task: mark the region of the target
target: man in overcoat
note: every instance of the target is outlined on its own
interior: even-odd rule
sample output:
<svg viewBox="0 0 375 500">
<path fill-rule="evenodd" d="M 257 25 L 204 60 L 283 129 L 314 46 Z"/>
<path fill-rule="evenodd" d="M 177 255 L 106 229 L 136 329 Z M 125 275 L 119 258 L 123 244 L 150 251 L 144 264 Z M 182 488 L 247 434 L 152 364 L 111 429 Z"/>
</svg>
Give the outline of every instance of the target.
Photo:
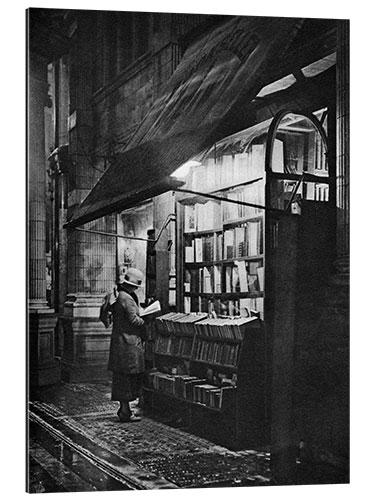
<svg viewBox="0 0 375 500">
<path fill-rule="evenodd" d="M 121 422 L 135 422 L 141 420 L 139 416 L 132 414 L 129 403 L 142 395 L 143 377 L 145 369 L 143 343 L 146 336 L 146 329 L 144 320 L 140 317 L 138 299 L 135 290 L 141 286 L 144 278 L 142 272 L 134 268 L 129 268 L 126 273 L 122 282 L 118 284 L 118 297 L 112 307 L 113 315 L 113 327 L 110 346 L 108 369 L 113 372 L 112 381 L 112 400 L 119 401 L 120 407 L 117 414 Z"/>
</svg>

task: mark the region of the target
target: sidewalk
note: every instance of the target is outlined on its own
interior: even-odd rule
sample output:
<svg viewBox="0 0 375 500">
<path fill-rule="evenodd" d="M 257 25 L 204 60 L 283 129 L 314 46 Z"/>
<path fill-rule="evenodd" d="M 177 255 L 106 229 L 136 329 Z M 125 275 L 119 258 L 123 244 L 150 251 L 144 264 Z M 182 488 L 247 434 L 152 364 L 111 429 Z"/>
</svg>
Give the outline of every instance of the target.
<svg viewBox="0 0 375 500">
<path fill-rule="evenodd" d="M 234 452 L 196 436 L 144 416 L 139 423 L 119 423 L 116 413 L 119 404 L 110 400 L 110 384 L 63 384 L 41 390 L 33 396 L 30 407 L 30 491 L 97 491 L 130 489 L 190 488 L 263 485 L 270 485 L 269 454 L 264 451 L 246 450 Z M 133 410 L 142 413 L 136 405 Z"/>
</svg>

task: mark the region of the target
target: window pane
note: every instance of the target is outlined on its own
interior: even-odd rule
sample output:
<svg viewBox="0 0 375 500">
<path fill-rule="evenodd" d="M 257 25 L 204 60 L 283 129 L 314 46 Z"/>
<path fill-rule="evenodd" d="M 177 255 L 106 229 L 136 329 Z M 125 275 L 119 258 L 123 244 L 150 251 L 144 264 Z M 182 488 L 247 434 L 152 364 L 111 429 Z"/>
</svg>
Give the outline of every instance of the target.
<svg viewBox="0 0 375 500">
<path fill-rule="evenodd" d="M 304 116 L 288 113 L 281 121 L 278 127 L 276 137 L 273 146 L 272 164 L 271 167 L 274 172 L 281 172 L 293 174 L 301 174 L 305 172 L 316 175 L 324 176 L 328 176 L 327 156 L 324 142 L 320 134 L 312 122 Z"/>
</svg>

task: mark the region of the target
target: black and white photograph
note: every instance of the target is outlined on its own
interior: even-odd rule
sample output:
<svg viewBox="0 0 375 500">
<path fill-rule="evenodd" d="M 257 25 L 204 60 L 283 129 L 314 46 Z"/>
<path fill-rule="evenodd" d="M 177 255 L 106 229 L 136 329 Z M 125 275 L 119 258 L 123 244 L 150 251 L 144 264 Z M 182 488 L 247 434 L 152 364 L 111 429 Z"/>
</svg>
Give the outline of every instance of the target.
<svg viewBox="0 0 375 500">
<path fill-rule="evenodd" d="M 194 10 L 194 5 L 168 3 L 168 9 L 117 2 L 117 8 L 96 1 L 91 9 L 63 1 L 56 5 L 25 6 L 26 140 L 26 399 L 25 493 L 66 493 L 180 490 L 254 494 L 267 488 L 277 496 L 280 487 L 310 487 L 315 498 L 323 485 L 351 486 L 350 421 L 350 72 L 351 19 L 338 8 L 335 15 L 320 8 L 305 16 L 304 9 L 265 11 L 247 6 L 245 13 L 230 6 Z M 362 90 L 372 92 L 367 82 Z"/>
</svg>

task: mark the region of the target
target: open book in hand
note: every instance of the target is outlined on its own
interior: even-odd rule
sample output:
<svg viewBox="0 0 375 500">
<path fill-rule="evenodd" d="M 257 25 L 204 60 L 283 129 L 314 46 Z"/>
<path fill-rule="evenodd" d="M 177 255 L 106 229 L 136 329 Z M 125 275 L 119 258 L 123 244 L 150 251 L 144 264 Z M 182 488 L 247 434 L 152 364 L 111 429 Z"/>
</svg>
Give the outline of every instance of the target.
<svg viewBox="0 0 375 500">
<path fill-rule="evenodd" d="M 157 300 L 145 308 L 140 308 L 140 312 L 139 314 L 141 317 L 159 312 L 161 310 L 161 306 L 159 300 Z"/>
</svg>

